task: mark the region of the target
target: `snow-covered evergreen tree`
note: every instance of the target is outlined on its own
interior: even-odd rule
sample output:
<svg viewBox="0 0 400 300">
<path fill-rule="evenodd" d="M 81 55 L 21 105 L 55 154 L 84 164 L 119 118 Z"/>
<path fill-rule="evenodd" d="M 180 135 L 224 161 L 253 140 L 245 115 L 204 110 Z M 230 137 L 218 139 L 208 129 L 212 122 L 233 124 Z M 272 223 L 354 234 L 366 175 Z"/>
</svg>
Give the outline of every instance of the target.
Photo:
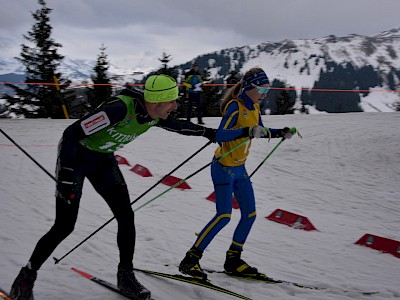
<svg viewBox="0 0 400 300">
<path fill-rule="evenodd" d="M 21 47 L 20 57 L 15 58 L 24 65 L 26 76 L 25 85 L 19 85 L 7 84 L 15 91 L 16 95 L 11 96 L 7 94 L 3 97 L 7 102 L 7 107 L 9 115 L 18 117 L 39 118 L 64 118 L 66 112 L 62 110 L 63 99 L 65 102 L 68 98 L 64 91 L 70 82 L 64 79 L 57 69 L 64 57 L 57 52 L 62 45 L 54 41 L 51 36 L 52 32 L 49 15 L 52 10 L 46 6 L 45 0 L 38 0 L 40 8 L 31 14 L 35 21 L 30 31 L 23 37 L 29 44 L 22 44 Z M 59 88 L 55 83 L 60 83 Z"/>
</svg>

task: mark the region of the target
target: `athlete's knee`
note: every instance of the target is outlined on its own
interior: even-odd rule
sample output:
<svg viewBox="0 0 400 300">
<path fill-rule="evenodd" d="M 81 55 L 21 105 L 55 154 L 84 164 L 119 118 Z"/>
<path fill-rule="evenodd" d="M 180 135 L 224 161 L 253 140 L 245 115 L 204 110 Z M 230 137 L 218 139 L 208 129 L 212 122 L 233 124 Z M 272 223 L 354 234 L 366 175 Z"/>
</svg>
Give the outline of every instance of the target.
<svg viewBox="0 0 400 300">
<path fill-rule="evenodd" d="M 130 199 L 128 190 L 126 184 L 117 184 L 105 190 L 100 192 L 100 193 L 107 203 L 112 211 L 118 222 L 123 221 L 127 222 L 129 221 L 133 222 L 134 214 L 130 203 Z"/>
<path fill-rule="evenodd" d="M 225 226 L 230 222 L 231 218 L 231 214 L 229 213 L 225 213 L 223 214 L 218 214 L 216 217 L 216 222 L 220 224 L 223 228 Z"/>
<path fill-rule="evenodd" d="M 56 216 L 54 224 L 50 231 L 53 232 L 53 236 L 60 236 L 61 238 L 65 238 L 73 232 L 75 227 L 76 222 L 79 208 L 79 199 L 76 200 L 69 204 L 62 199 L 58 197 L 56 199 Z"/>
<path fill-rule="evenodd" d="M 126 226 L 133 225 L 134 223 L 135 216 L 134 212 L 130 206 L 128 207 L 115 207 L 114 205 L 114 208 L 112 210 L 115 217 L 117 221 L 120 225 L 123 224 Z"/>
<path fill-rule="evenodd" d="M 69 236 L 74 230 L 75 228 L 75 222 L 62 222 L 64 223 L 59 222 L 55 222 L 55 223 L 51 229 L 51 230 L 55 236 L 59 237 L 62 240 Z"/>
<path fill-rule="evenodd" d="M 255 220 L 257 216 L 257 212 L 255 211 L 253 212 L 249 214 L 248 213 L 248 218 L 251 219 Z"/>
<path fill-rule="evenodd" d="M 125 209 L 114 214 L 118 223 L 121 225 L 128 226 L 134 225 L 135 221 L 135 215 L 132 209 L 130 208 L 126 209 Z"/>
</svg>

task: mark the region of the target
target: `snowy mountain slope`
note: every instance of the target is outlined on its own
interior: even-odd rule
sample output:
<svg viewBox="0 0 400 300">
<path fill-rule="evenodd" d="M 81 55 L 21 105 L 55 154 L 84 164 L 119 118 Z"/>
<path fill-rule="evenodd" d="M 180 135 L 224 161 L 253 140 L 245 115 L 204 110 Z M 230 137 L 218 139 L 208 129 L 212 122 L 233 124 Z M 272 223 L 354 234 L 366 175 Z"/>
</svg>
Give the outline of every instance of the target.
<svg viewBox="0 0 400 300">
<path fill-rule="evenodd" d="M 210 71 L 214 78 L 221 78 L 227 76 L 230 70 L 235 69 L 242 72 L 256 65 L 260 66 L 268 70 L 270 77 L 282 80 L 296 87 L 312 87 L 319 76 L 320 70 L 326 70 L 326 62 L 332 61 L 338 64 L 350 63 L 355 67 L 371 66 L 386 76 L 393 69 L 398 70 L 400 66 L 400 27 L 371 36 L 365 36 L 354 34 L 342 37 L 330 36 L 312 39 L 290 40 L 285 40 L 278 42 L 266 42 L 254 45 L 230 48 L 198 56 L 194 58 L 203 67 L 211 67 Z M 68 78 L 74 82 L 89 80 L 95 61 L 65 58 L 61 71 Z M 137 72 L 148 73 L 156 68 L 149 66 L 127 67 L 123 68 L 114 66 L 111 61 L 110 73 L 114 75 L 128 75 Z M 13 59 L 0 58 L 0 74 L 15 73 L 20 74 L 23 70 L 18 62 Z M 190 67 L 190 62 L 183 64 L 176 67 L 186 69 Z"/>
<path fill-rule="evenodd" d="M 400 69 L 400 64 L 400 27 L 370 37 L 354 34 L 343 37 L 337 37 L 333 35 L 321 38 L 294 40 L 285 40 L 278 42 L 267 42 L 256 45 L 225 49 L 212 53 L 216 57 L 209 62 L 211 67 L 214 62 L 218 68 L 219 55 L 228 60 L 228 66 L 224 65 L 221 73 L 217 72 L 216 75 L 224 76 L 228 73 L 225 68 L 236 69 L 243 71 L 257 65 L 267 70 L 271 77 L 282 80 L 296 87 L 311 87 L 318 78 L 321 70 L 326 70 L 326 62 L 331 61 L 340 64 L 350 63 L 355 67 L 360 68 L 366 66 L 371 66 L 386 75 L 393 69 Z M 211 53 L 194 59 L 203 61 Z"/>
<path fill-rule="evenodd" d="M 399 203 L 400 155 L 398 144 L 400 138 L 399 113 L 367 113 L 363 114 L 339 114 L 264 116 L 264 124 L 271 127 L 296 126 L 305 139 L 294 138 L 284 142 L 252 179 L 257 201 L 258 216 L 245 247 L 243 258 L 271 276 L 307 284 L 333 288 L 330 292 L 269 285 L 228 278 L 221 275 L 210 275 L 215 283 L 257 300 L 282 299 L 310 300 L 391 299 L 400 298 L 398 258 L 353 244 L 367 232 L 400 241 Z M 54 218 L 54 182 L 4 137 L 0 134 L 0 189 L 1 199 L 0 222 L 0 286 L 8 289 L 21 266 L 26 262 L 36 242 L 52 225 Z M 137 240 L 135 263 L 137 267 L 175 273 L 179 262 L 196 238 L 195 234 L 209 221 L 215 210 L 213 203 L 205 199 L 213 190 L 208 168 L 188 181 L 192 190 L 173 190 L 136 212 Z M 78 276 L 68 269 L 75 266 L 114 283 L 118 256 L 116 241 L 116 225 L 114 221 L 56 266 L 50 259 L 44 264 L 35 287 L 36 297 L 42 300 L 76 298 L 87 300 L 98 299 L 124 299 Z M 133 200 L 207 142 L 204 138 L 179 136 L 156 127 L 117 153 L 127 159 L 132 166 L 138 163 L 148 168 L 155 176 L 144 178 L 132 173 L 127 165 L 120 165 Z M 0 127 L 15 140 L 50 172 L 54 171 L 57 144 L 63 130 L 72 121 L 64 120 L 0 120 Z M 111 217 L 108 207 L 87 181 L 75 232 L 56 249 L 54 255 L 59 258 Z M 171 300 L 204 299 L 231 299 L 235 298 L 198 287 L 138 274 L 138 278 L 152 291 L 155 299 Z M 204 268 L 221 269 L 239 214 L 235 209 L 231 222 L 224 228 L 207 249 L 201 262 Z M 319 231 L 309 232 L 294 229 L 265 219 L 276 207 L 307 216 Z M 246 169 L 251 173 L 278 141 L 254 140 Z M 210 161 L 215 148 L 212 144 L 173 175 L 184 178 Z M 160 185 L 138 202 L 134 208 L 165 191 L 168 187 Z M 364 296 L 354 292 L 344 294 L 341 290 L 381 291 L 378 295 Z M 219 118 L 206 118 L 205 122 L 211 127 L 218 126 Z"/>
<path fill-rule="evenodd" d="M 300 101 L 303 89 L 321 88 L 337 90 L 371 90 L 370 94 L 360 94 L 361 109 L 366 112 L 394 111 L 393 104 L 400 100 L 399 92 L 400 88 L 400 27 L 372 36 L 365 36 L 353 34 L 343 37 L 337 37 L 333 35 L 321 38 L 298 40 L 285 40 L 278 42 L 266 42 L 261 44 L 225 49 L 193 58 L 200 66 L 209 68 L 210 77 L 222 82 L 229 76 L 230 70 L 235 69 L 242 74 L 251 68 L 257 66 L 263 68 L 267 73 L 271 81 L 278 80 L 288 87 L 293 87 L 297 92 L 297 100 Z M 346 98 L 346 95 L 337 94 L 336 102 Z M 183 71 L 189 67 L 189 63 L 177 67 Z M 314 94 L 314 101 L 324 101 L 324 99 L 316 99 Z M 381 92 L 383 90 L 390 90 L 394 92 Z M 370 97 L 371 93 L 379 95 Z"/>
<path fill-rule="evenodd" d="M 342 112 L 343 107 L 352 101 L 357 102 L 353 106 L 345 108 L 345 112 L 351 111 L 380 112 L 395 111 L 394 104 L 400 101 L 400 27 L 371 36 L 366 36 L 354 34 L 342 37 L 331 35 L 322 38 L 291 40 L 285 40 L 277 42 L 266 42 L 255 45 L 250 45 L 225 49 L 210 53 L 200 55 L 192 59 L 199 64 L 201 69 L 207 69 L 214 83 L 224 83 L 231 70 L 236 70 L 243 74 L 249 69 L 256 66 L 262 67 L 267 73 L 271 81 L 277 80 L 285 86 L 296 89 L 297 107 L 301 107 L 303 99 L 302 89 L 310 90 L 314 88 L 321 88 L 337 90 L 370 90 L 370 94 L 360 92 L 359 99 L 350 100 L 344 94 L 338 94 L 328 100 L 335 103 L 332 108 L 326 107 L 324 97 L 313 94 L 311 98 L 312 103 L 304 103 L 321 111 L 336 112 Z M 91 77 L 95 61 L 65 58 L 59 70 L 64 77 L 76 84 L 91 83 Z M 113 84 L 123 84 L 142 80 L 145 75 L 156 70 L 159 66 L 133 66 L 116 67 L 111 60 L 109 71 Z M 21 75 L 24 70 L 16 60 L 0 58 L 0 80 L 13 82 L 16 74 Z M 174 67 L 177 73 L 179 83 L 183 78 L 183 74 L 190 68 L 192 61 Z M 5 89 L 0 85 L 0 91 Z"/>
</svg>

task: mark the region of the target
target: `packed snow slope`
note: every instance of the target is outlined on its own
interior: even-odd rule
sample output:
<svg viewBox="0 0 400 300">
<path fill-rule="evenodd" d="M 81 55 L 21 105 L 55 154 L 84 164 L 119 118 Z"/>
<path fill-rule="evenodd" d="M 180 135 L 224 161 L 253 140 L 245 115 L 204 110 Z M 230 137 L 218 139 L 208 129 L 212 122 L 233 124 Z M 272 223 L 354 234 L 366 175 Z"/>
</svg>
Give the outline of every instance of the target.
<svg viewBox="0 0 400 300">
<path fill-rule="evenodd" d="M 359 113 L 355 114 L 338 114 L 263 116 L 264 124 L 270 127 L 296 126 L 304 138 L 295 137 L 284 142 L 252 178 L 256 196 L 258 216 L 246 244 L 242 257 L 249 263 L 272 277 L 331 289 L 326 292 L 229 278 L 222 274 L 210 274 L 214 283 L 257 300 L 272 299 L 320 300 L 361 299 L 389 299 L 400 298 L 400 260 L 394 256 L 354 244 L 365 232 L 400 241 L 400 211 L 400 113 Z M 21 266 L 26 263 L 38 239 L 52 226 L 54 219 L 54 181 L 0 133 L 0 198 L 0 288 L 9 289 Z M 195 240 L 196 235 L 215 213 L 215 204 L 205 199 L 213 190 L 208 168 L 188 180 L 189 190 L 172 189 L 136 212 L 137 244 L 134 262 L 136 267 L 172 273 L 178 273 L 177 266 Z M 116 225 L 114 221 L 56 265 L 49 259 L 39 272 L 34 294 L 38 300 L 70 299 L 124 299 L 118 295 L 76 275 L 70 268 L 75 267 L 115 283 L 118 254 L 116 243 Z M 139 164 L 149 169 L 154 177 L 142 177 L 131 171 L 129 165 L 120 165 L 129 187 L 132 201 L 207 142 L 203 137 L 187 137 L 155 128 L 117 152 L 132 165 Z M 58 142 L 63 130 L 73 121 L 69 120 L 5 120 L 0 120 L 0 127 L 27 151 L 47 170 L 54 172 Z M 112 217 L 108 207 L 87 181 L 75 230 L 52 254 L 59 258 Z M 140 281 L 152 291 L 154 299 L 172 300 L 189 299 L 235 299 L 228 295 L 183 283 L 136 274 Z M 207 249 L 201 262 L 204 268 L 222 270 L 225 255 L 240 215 L 239 210 L 234 210 L 231 222 L 224 228 Z M 304 231 L 270 221 L 264 218 L 278 208 L 308 217 L 318 231 Z M 248 173 L 252 172 L 279 140 L 254 140 L 247 164 Z M 209 162 L 216 146 L 212 144 L 176 172 L 174 176 L 184 178 Z M 135 204 L 135 208 L 159 195 L 170 187 L 160 184 Z M 217 128 L 220 118 L 205 118 L 207 126 Z M 356 291 L 380 291 L 377 295 L 365 296 Z"/>
</svg>

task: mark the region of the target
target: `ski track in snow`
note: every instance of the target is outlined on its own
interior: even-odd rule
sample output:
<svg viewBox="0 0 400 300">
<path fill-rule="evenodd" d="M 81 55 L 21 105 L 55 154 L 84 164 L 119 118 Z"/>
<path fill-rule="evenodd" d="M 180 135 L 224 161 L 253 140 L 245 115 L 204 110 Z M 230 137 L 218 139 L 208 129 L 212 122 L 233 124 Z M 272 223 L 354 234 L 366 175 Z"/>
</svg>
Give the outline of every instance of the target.
<svg viewBox="0 0 400 300">
<path fill-rule="evenodd" d="M 210 274 L 210 279 L 216 284 L 254 299 L 346 300 L 353 299 L 400 299 L 400 260 L 394 256 L 353 244 L 366 232 L 400 241 L 400 186 L 400 113 L 350 113 L 340 114 L 263 116 L 264 125 L 273 128 L 297 126 L 304 139 L 295 137 L 283 143 L 252 178 L 256 196 L 258 216 L 248 239 L 242 256 L 246 261 L 274 278 L 328 288 L 333 291 L 321 291 L 274 285 L 229 278 L 222 274 Z M 54 181 L 4 136 L 0 135 L 1 170 L 0 251 L 0 286 L 7 290 L 20 269 L 27 261 L 39 238 L 50 229 L 54 220 Z M 191 190 L 172 190 L 136 212 L 137 244 L 136 242 L 135 267 L 177 274 L 177 266 L 195 240 L 196 235 L 215 213 L 215 205 L 205 199 L 213 190 L 209 167 L 188 180 Z M 116 242 L 116 223 L 114 221 L 55 266 L 51 258 L 41 267 L 35 287 L 35 297 L 41 300 L 78 298 L 83 300 L 100 299 L 125 299 L 120 296 L 76 275 L 70 268 L 76 267 L 108 281 L 115 282 L 118 257 Z M 128 165 L 121 165 L 133 201 L 208 141 L 200 137 L 186 137 L 157 128 L 153 129 L 116 153 L 127 159 L 132 166 L 138 163 L 148 168 L 154 176 L 145 178 L 133 173 Z M 1 119 L 0 127 L 18 143 L 48 171 L 54 173 L 57 145 L 63 131 L 73 120 L 13 120 Z M 59 258 L 112 217 L 107 206 L 86 180 L 76 229 L 56 250 L 52 255 Z M 234 299 L 233 297 L 203 288 L 138 273 L 139 280 L 152 291 L 154 299 Z M 223 229 L 206 250 L 201 263 L 204 268 L 221 270 L 236 225 L 240 216 L 239 211 L 234 209 L 231 222 Z M 277 208 L 306 216 L 319 231 L 310 232 L 295 229 L 264 219 Z M 251 173 L 279 140 L 254 140 L 246 169 Z M 216 146 L 212 144 L 176 172 L 174 176 L 184 178 L 209 162 Z M 135 204 L 134 209 L 170 187 L 160 184 Z M 205 118 L 206 126 L 217 128 L 220 118 Z M 378 295 L 366 296 L 354 291 L 380 291 Z"/>
</svg>

